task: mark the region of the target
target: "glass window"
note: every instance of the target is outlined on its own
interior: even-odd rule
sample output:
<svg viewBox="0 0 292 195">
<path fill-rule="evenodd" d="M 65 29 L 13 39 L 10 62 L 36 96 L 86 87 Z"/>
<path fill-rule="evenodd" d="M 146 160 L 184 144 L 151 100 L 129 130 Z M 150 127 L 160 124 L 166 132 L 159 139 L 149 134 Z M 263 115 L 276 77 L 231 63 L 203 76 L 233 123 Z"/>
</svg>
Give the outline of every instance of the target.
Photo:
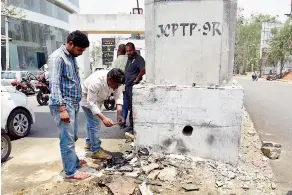
<svg viewBox="0 0 292 195">
<path fill-rule="evenodd" d="M 54 4 L 46 0 L 11 0 L 10 3 L 12 5 L 35 12 L 49 16 L 63 21 L 68 22 L 68 17 L 70 13 L 69 12 Z M 76 2 L 77 3 L 78 2 L 79 5 L 79 1 Z M 77 0 L 73 0 L 75 1 Z"/>
<path fill-rule="evenodd" d="M 12 70 L 38 70 L 46 61 L 49 55 L 55 50 L 65 43 L 69 33 L 68 31 L 51 26 L 30 21 L 25 20 L 21 20 L 9 19 L 9 25 L 10 23 L 9 31 L 12 39 L 11 46 L 14 45 L 14 50 L 10 52 L 10 56 L 16 56 L 14 61 L 10 60 Z M 5 57 L 3 58 L 5 55 L 5 45 L 1 47 L 1 65 L 3 70 L 5 69 Z M 5 31 L 5 25 L 0 29 Z"/>
</svg>

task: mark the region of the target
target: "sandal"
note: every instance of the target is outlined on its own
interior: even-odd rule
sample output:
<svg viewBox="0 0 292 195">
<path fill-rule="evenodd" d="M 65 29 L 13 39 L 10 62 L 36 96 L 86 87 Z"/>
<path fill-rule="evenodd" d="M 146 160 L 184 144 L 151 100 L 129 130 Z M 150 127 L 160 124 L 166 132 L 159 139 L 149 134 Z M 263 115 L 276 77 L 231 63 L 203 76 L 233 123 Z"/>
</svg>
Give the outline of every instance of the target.
<svg viewBox="0 0 292 195">
<path fill-rule="evenodd" d="M 86 164 L 88 163 L 84 160 L 80 160 L 80 163 L 78 167 L 76 168 L 81 168 L 81 167 Z"/>
<path fill-rule="evenodd" d="M 75 174 L 75 175 L 68 177 L 65 178 L 67 179 L 82 180 L 86 179 L 92 176 L 91 175 L 91 174 L 85 172 L 77 171 Z"/>
</svg>

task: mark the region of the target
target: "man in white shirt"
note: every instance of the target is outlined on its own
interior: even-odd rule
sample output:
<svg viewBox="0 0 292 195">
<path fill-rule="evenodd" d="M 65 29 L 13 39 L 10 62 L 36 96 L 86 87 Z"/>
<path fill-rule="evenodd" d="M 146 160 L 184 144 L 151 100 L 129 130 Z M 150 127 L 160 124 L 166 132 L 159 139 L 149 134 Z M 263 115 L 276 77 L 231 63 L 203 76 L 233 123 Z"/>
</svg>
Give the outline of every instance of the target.
<svg viewBox="0 0 292 195">
<path fill-rule="evenodd" d="M 86 144 L 85 148 L 92 151 L 92 158 L 111 159 L 111 155 L 101 148 L 101 142 L 99 138 L 99 132 L 102 121 L 106 127 L 110 127 L 124 122 L 124 119 L 122 117 L 122 112 L 123 98 L 122 89 L 121 85 L 124 84 L 125 77 L 124 76 L 124 72 L 120 69 L 114 68 L 109 71 L 105 70 L 101 71 L 97 71 L 90 75 L 84 82 L 82 86 L 82 93 L 81 106 L 85 114 L 87 124 L 86 137 Z M 113 93 L 117 106 L 117 122 L 116 123 L 102 114 L 101 108 L 103 101 L 107 99 Z"/>
<path fill-rule="evenodd" d="M 118 48 L 117 55 L 118 55 L 116 59 L 114 60 L 112 64 L 112 68 L 118 68 L 125 72 L 125 68 L 127 63 L 128 57 L 126 54 L 126 45 L 124 44 L 120 44 Z M 128 113 L 128 109 L 125 93 L 125 88 L 123 85 L 123 102 L 122 115 L 123 119 L 124 117 L 125 123 L 121 124 L 120 126 L 121 128 L 125 128 L 126 127 L 126 121 Z"/>
</svg>

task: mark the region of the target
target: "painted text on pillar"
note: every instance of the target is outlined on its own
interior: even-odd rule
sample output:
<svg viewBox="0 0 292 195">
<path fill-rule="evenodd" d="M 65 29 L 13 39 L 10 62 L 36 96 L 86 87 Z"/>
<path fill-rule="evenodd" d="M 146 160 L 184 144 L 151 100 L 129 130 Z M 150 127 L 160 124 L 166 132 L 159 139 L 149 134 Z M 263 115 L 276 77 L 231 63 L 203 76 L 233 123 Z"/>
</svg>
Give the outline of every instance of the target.
<svg viewBox="0 0 292 195">
<path fill-rule="evenodd" d="M 159 38 L 163 36 L 167 37 L 172 36 L 180 35 L 185 36 L 191 36 L 195 35 L 196 31 L 198 33 L 202 33 L 202 35 L 207 36 L 207 35 L 216 36 L 220 36 L 222 33 L 220 29 L 222 28 L 220 22 L 205 22 L 204 25 L 200 25 L 197 23 L 180 23 L 162 24 L 158 25 L 158 27 L 160 34 L 157 34 L 158 39 Z M 181 34 L 177 32 L 181 27 L 182 34 Z"/>
</svg>

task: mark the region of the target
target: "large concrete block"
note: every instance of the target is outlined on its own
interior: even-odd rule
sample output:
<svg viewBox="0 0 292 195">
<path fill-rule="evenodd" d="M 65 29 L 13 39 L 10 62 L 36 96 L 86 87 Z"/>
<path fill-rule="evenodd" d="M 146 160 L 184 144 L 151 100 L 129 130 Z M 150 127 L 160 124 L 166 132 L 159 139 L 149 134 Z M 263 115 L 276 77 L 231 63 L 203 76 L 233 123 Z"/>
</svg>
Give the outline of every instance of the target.
<svg viewBox="0 0 292 195">
<path fill-rule="evenodd" d="M 235 0 L 145 0 L 145 28 L 147 75 L 147 82 L 152 84 L 171 85 L 190 85 L 194 83 L 201 85 L 220 85 L 226 81 L 227 83 L 232 77 L 234 50 L 237 1 Z"/>
<path fill-rule="evenodd" d="M 242 118 L 243 90 L 240 86 L 232 86 L 216 88 L 198 88 L 187 86 L 170 86 L 144 85 L 134 87 L 133 103 L 134 123 L 134 128 L 136 132 L 136 144 L 137 148 L 146 147 L 152 152 L 164 152 L 184 154 L 223 161 L 236 164 L 238 160 L 240 134 Z"/>
</svg>

